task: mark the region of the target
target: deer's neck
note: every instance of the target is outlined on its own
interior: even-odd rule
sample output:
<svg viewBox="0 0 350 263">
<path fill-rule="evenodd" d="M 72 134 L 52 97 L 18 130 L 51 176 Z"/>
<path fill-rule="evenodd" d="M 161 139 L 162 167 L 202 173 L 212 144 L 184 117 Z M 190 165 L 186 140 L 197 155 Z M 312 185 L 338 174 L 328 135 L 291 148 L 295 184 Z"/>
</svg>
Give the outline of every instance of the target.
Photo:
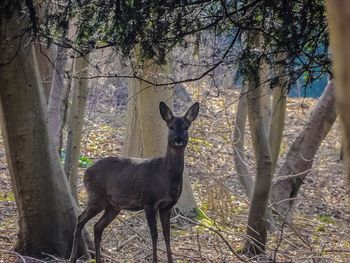
<svg viewBox="0 0 350 263">
<path fill-rule="evenodd" d="M 165 164 L 167 169 L 172 177 L 176 176 L 181 176 L 184 168 L 184 161 L 185 149 L 183 148 L 176 148 L 170 147 L 168 146 L 166 154 L 164 158 Z"/>
</svg>

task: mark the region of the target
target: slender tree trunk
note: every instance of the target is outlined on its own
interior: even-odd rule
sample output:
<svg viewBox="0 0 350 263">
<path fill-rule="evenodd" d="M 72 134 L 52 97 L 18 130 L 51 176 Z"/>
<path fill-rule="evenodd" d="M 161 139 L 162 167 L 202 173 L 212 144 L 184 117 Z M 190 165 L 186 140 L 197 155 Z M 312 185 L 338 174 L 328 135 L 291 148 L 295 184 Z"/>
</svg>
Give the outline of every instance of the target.
<svg viewBox="0 0 350 263">
<path fill-rule="evenodd" d="M 258 72 L 259 76 L 259 82 L 260 96 L 260 101 L 261 105 L 260 109 L 262 116 L 266 121 L 264 123 L 265 130 L 266 134 L 270 134 L 270 130 L 272 111 L 272 91 L 270 87 L 269 72 L 269 67 L 266 62 L 262 62 Z"/>
<path fill-rule="evenodd" d="M 49 48 L 44 44 L 40 43 L 36 43 L 35 46 L 35 53 L 37 58 L 42 84 L 45 96 L 46 101 L 48 102 L 50 94 L 50 90 L 52 85 L 52 80 L 54 69 L 54 65 L 52 64 L 54 60 L 54 58 L 57 54 L 53 48 Z"/>
<path fill-rule="evenodd" d="M 17 1 L 13 4 L 14 10 L 8 10 L 5 16 L 0 16 L 0 33 L 2 37 L 0 41 L 0 94 L 2 129 L 11 176 L 19 217 L 19 228 L 18 239 L 14 249 L 20 253 L 36 257 L 44 257 L 43 252 L 65 258 L 69 256 L 72 243 L 73 233 L 75 228 L 77 208 L 70 192 L 68 183 L 62 171 L 58 155 L 53 145 L 47 125 L 47 108 L 34 48 L 30 41 L 29 33 L 24 33 L 28 22 L 28 16 L 22 8 L 25 1 Z"/>
<path fill-rule="evenodd" d="M 287 60 L 286 54 L 284 53 L 276 55 L 276 64 L 282 64 L 276 68 L 275 74 L 278 78 L 278 85 L 273 88 L 272 95 L 272 109 L 269 137 L 272 163 L 273 171 L 275 170 L 280 151 L 285 122 L 286 109 L 287 101 L 287 94 L 289 82 L 289 78 L 288 75 L 285 75 L 285 68 L 281 62 Z"/>
<path fill-rule="evenodd" d="M 263 113 L 263 109 L 262 94 L 263 90 L 259 84 L 259 72 L 257 66 L 259 63 L 253 60 L 249 70 L 248 85 L 249 89 L 247 95 L 249 125 L 251 130 L 253 145 L 255 151 L 256 165 L 256 177 L 249 210 L 247 232 L 247 239 L 244 251 L 249 256 L 264 254 L 267 236 L 267 208 L 272 176 L 272 167 L 270 147 L 267 133 L 266 132 L 266 117 Z"/>
<path fill-rule="evenodd" d="M 269 137 L 273 170 L 275 169 L 279 155 L 282 139 L 285 121 L 286 108 L 287 96 L 287 90 L 285 86 L 280 85 L 274 88 L 272 92 L 273 96 L 272 101 L 272 113 L 271 120 Z"/>
<path fill-rule="evenodd" d="M 61 143 L 60 142 L 62 134 L 61 135 L 62 129 L 63 115 L 65 99 L 65 94 L 68 93 L 64 90 L 67 88 L 64 84 L 64 71 L 66 63 L 66 57 L 64 53 L 64 49 L 56 46 L 57 52 L 57 57 L 55 61 L 54 71 L 53 74 L 48 105 L 48 120 L 49 128 L 53 136 L 56 148 L 59 153 Z"/>
<path fill-rule="evenodd" d="M 136 79 L 129 80 L 129 95 L 127 113 L 127 126 L 125 143 L 124 148 L 124 156 L 148 158 L 164 156 L 166 150 L 167 140 L 167 128 L 159 113 L 159 102 L 164 101 L 171 109 L 173 106 L 173 90 L 167 87 L 153 87 L 146 83 Z M 185 167 L 183 175 L 183 187 L 182 194 L 176 206 L 183 214 L 191 215 L 196 206 L 192 190 L 188 176 L 188 171 Z M 171 70 L 170 65 L 162 66 L 157 65 L 153 60 L 143 61 L 143 67 L 140 74 L 143 78 L 159 82 L 166 81 L 166 76 Z M 136 64 L 142 64 L 139 60 Z"/>
<path fill-rule="evenodd" d="M 277 175 L 272 189 L 271 200 L 274 205 L 274 207 L 282 217 L 282 220 L 287 219 L 289 220 L 288 215 L 294 202 L 293 201 L 297 194 L 305 178 L 309 172 L 311 170 L 314 158 L 321 143 L 330 130 L 338 115 L 335 109 L 335 98 L 333 81 L 330 80 L 322 96 L 318 102 L 315 108 L 312 112 L 310 120 L 307 124 L 302 132 L 291 146 L 287 154 L 285 161 L 277 173 Z"/>
<path fill-rule="evenodd" d="M 349 25 L 350 21 L 350 2 L 342 0 L 326 0 L 326 7 L 328 15 L 330 38 L 330 45 L 332 53 L 333 68 L 335 79 L 334 78 L 336 89 L 336 101 L 337 107 L 340 112 L 340 118 L 343 125 L 343 129 L 344 139 L 343 143 L 344 155 L 344 163 L 348 178 L 350 182 L 350 102 L 350 67 L 349 63 L 350 59 L 350 52 L 349 48 L 350 38 L 350 29 Z"/>
<path fill-rule="evenodd" d="M 248 166 L 245 159 L 245 151 L 244 147 L 245 137 L 245 130 L 248 111 L 246 94 L 246 90 L 244 85 L 241 90 L 240 96 L 237 109 L 236 116 L 235 128 L 234 133 L 234 159 L 236 171 L 241 184 L 243 187 L 249 199 L 250 200 L 253 189 L 254 181 L 249 171 Z"/>
<path fill-rule="evenodd" d="M 286 77 L 281 77 L 281 79 L 278 86 L 273 89 L 271 93 L 269 90 L 269 83 L 267 65 L 260 71 L 264 79 L 264 80 L 259 83 L 263 82 L 261 94 L 262 112 L 263 118 L 266 120 L 265 125 L 265 130 L 268 135 L 269 133 L 269 141 L 271 152 L 272 166 L 274 171 L 278 159 L 283 132 L 286 108 L 287 90 L 287 85 L 288 85 Z M 237 174 L 242 185 L 249 197 L 251 196 L 252 189 L 254 181 L 249 172 L 244 156 L 244 143 L 246 119 L 247 117 L 246 91 L 242 89 L 237 109 L 236 122 L 234 136 L 235 145 L 234 150 L 234 157 Z M 277 76 L 283 73 L 283 68 L 278 68 Z"/>
<path fill-rule="evenodd" d="M 73 95 L 72 102 L 69 114 L 68 126 L 67 145 L 66 150 L 65 171 L 70 184 L 72 193 L 76 201 L 78 201 L 77 190 L 78 172 L 80 153 L 81 138 L 84 119 L 85 110 L 86 106 L 86 100 L 88 92 L 88 80 L 89 68 L 88 57 L 79 57 L 75 59 L 74 66 L 74 74 Z"/>
</svg>

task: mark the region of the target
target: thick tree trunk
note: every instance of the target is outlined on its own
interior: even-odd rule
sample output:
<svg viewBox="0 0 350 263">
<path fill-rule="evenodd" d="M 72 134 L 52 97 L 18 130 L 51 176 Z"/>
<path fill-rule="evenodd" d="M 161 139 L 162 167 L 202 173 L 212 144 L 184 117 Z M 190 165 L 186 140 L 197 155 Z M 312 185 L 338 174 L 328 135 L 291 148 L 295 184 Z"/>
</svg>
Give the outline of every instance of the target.
<svg viewBox="0 0 350 263">
<path fill-rule="evenodd" d="M 165 101 L 171 109 L 173 105 L 173 91 L 168 87 L 153 87 L 146 83 L 136 79 L 129 80 L 129 95 L 127 113 L 127 123 L 126 136 L 124 148 L 124 155 L 131 157 L 140 157 L 147 158 L 163 156 L 165 154 L 167 142 L 167 128 L 159 113 L 159 101 Z M 182 194 L 176 206 L 176 208 L 186 215 L 191 215 L 196 207 L 196 205 L 188 176 L 188 171 L 185 167 L 183 175 L 183 187 Z M 160 83 L 166 81 L 166 76 L 171 70 L 170 65 L 162 66 L 157 65 L 154 61 L 150 60 L 144 62 L 140 73 L 143 78 L 153 81 L 157 81 Z"/>
<path fill-rule="evenodd" d="M 57 52 L 57 58 L 55 59 L 55 63 L 53 75 L 51 84 L 49 100 L 48 105 L 48 120 L 49 128 L 52 134 L 56 148 L 59 153 L 61 142 L 61 137 L 63 117 L 64 112 L 65 96 L 66 92 L 65 91 L 66 88 L 64 84 L 64 70 L 66 63 L 66 57 L 64 53 L 64 49 L 56 46 Z"/>
<path fill-rule="evenodd" d="M 330 45 L 332 53 L 333 68 L 335 79 L 334 78 L 336 89 L 336 98 L 337 108 L 341 114 L 340 113 L 340 118 L 343 125 L 344 141 L 343 140 L 344 158 L 344 162 L 349 182 L 350 180 L 350 102 L 350 63 L 349 65 L 350 57 L 350 52 L 349 48 L 350 38 L 350 29 L 349 25 L 350 21 L 350 1 L 338 0 L 326 0 L 326 6 L 328 15 L 330 38 Z"/>
<path fill-rule="evenodd" d="M 61 257 L 69 257 L 75 225 L 77 209 L 69 190 L 69 186 L 61 168 L 61 164 L 48 130 L 47 121 L 47 108 L 34 48 L 27 33 L 23 34 L 25 28 L 28 24 L 28 18 L 25 11 L 21 13 L 21 5 L 24 6 L 24 1 L 17 1 L 14 5 L 15 11 L 9 10 L 4 17 L 0 17 L 1 50 L 0 55 L 0 96 L 2 119 L 2 130 L 6 145 L 6 150 L 19 217 L 19 230 L 17 243 L 15 247 L 17 252 L 36 257 L 44 257 L 43 252 Z"/>
<path fill-rule="evenodd" d="M 267 234 L 267 208 L 272 176 L 272 168 L 271 155 L 268 135 L 266 131 L 266 117 L 263 113 L 263 106 L 262 96 L 264 91 L 259 84 L 259 72 L 257 67 L 257 63 L 252 62 L 248 79 L 248 87 L 249 89 L 247 94 L 248 112 L 249 123 L 251 132 L 256 161 L 256 177 L 249 210 L 247 232 L 247 239 L 244 250 L 247 255 L 252 256 L 264 253 L 265 249 Z"/>
<path fill-rule="evenodd" d="M 89 68 L 88 57 L 79 57 L 75 59 L 74 66 L 74 74 L 73 95 L 72 102 L 69 114 L 68 125 L 67 145 L 66 150 L 65 171 L 70 184 L 72 193 L 76 201 L 78 201 L 77 190 L 78 172 L 80 153 L 81 138 L 84 119 L 85 110 L 86 106 L 86 100 L 88 92 L 88 80 Z"/>
<path fill-rule="evenodd" d="M 293 206 L 293 201 L 297 194 L 304 179 L 311 169 L 315 155 L 321 143 L 331 128 L 337 117 L 337 113 L 335 109 L 335 95 L 332 80 L 330 80 L 322 96 L 318 102 L 316 107 L 312 112 L 310 121 L 307 124 L 302 132 L 291 146 L 288 152 L 284 163 L 278 171 L 272 190 L 271 196 L 271 200 L 274 205 L 274 207 L 283 218 L 281 220 L 288 219 L 288 214 Z"/>
<path fill-rule="evenodd" d="M 160 101 L 164 101 L 171 109 L 173 104 L 172 95 L 172 90 L 167 87 L 154 87 L 144 82 L 137 79 L 131 79 L 129 82 L 129 95 L 127 109 L 127 123 L 126 136 L 124 148 L 124 155 L 130 157 L 134 157 L 149 158 L 162 156 L 165 154 L 167 142 L 167 128 L 165 123 L 160 116 L 159 109 L 159 105 Z M 163 74 L 164 74 L 164 71 L 170 71 L 149 61 L 145 61 L 142 70 L 142 78 L 148 79 L 153 76 Z"/>
</svg>

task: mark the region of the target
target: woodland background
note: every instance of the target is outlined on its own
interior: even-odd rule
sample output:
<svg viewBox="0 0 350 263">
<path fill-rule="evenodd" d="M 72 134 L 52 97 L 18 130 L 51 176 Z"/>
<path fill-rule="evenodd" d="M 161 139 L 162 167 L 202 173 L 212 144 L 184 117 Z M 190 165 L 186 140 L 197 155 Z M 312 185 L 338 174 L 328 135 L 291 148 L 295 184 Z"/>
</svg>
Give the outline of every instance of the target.
<svg viewBox="0 0 350 263">
<path fill-rule="evenodd" d="M 293 3 L 261 1 L 134 1 L 5 1 L 0 4 L 1 32 L 0 76 L 1 128 L 2 132 L 0 178 L 0 257 L 3 262 L 31 262 L 62 261 L 69 257 L 76 216 L 85 205 L 86 193 L 82 183 L 82 174 L 93 162 L 106 156 L 155 157 L 165 153 L 166 130 L 158 111 L 159 101 L 165 101 L 180 116 L 195 100 L 201 104 L 200 116 L 193 125 L 187 150 L 184 192 L 172 219 L 172 248 L 177 262 L 346 262 L 350 260 L 348 186 L 346 180 L 348 143 L 347 136 L 346 65 L 341 63 L 332 69 L 332 52 L 336 62 L 347 58 L 342 45 L 349 31 L 340 24 L 350 20 L 349 13 L 340 13 L 347 8 L 333 2 L 327 6 L 330 14 L 327 21 L 324 1 L 300 1 Z M 104 233 L 103 252 L 106 262 L 145 262 L 151 259 L 151 248 L 147 226 L 142 212 L 134 213 L 123 211 Z M 298 87 L 307 94 L 323 78 L 324 88 L 322 97 L 317 99 L 288 97 L 291 87 Z M 333 24 L 334 40 L 329 43 L 328 21 Z M 164 243 L 160 242 L 160 261 L 165 261 Z M 340 155 L 344 150 L 345 166 Z M 342 143 L 342 129 L 346 137 Z M 91 233 L 90 222 L 86 232 Z"/>
</svg>

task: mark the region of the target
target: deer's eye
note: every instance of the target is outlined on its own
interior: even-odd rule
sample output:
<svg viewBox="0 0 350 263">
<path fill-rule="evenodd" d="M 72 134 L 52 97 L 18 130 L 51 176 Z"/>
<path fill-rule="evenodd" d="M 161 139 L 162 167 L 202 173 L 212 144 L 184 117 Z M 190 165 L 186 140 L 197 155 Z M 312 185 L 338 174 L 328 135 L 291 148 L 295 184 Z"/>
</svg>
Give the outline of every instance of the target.
<svg viewBox="0 0 350 263">
<path fill-rule="evenodd" d="M 174 125 L 170 126 L 170 130 L 174 130 L 174 126 L 172 126 Z"/>
</svg>

